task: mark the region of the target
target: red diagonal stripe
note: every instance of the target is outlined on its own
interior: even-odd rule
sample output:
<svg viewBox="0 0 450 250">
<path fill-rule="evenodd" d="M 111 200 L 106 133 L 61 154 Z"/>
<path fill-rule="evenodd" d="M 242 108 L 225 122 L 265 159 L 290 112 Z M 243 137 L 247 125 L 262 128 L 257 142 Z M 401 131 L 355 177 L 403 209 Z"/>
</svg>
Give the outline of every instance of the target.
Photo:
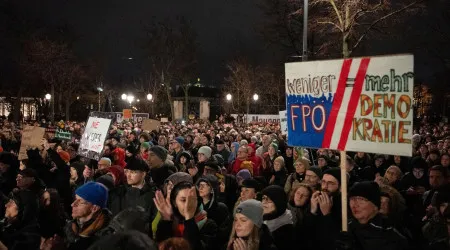
<svg viewBox="0 0 450 250">
<path fill-rule="evenodd" d="M 352 123 L 352 120 L 355 114 L 358 105 L 358 101 L 362 91 L 367 70 L 370 62 L 370 58 L 363 58 L 361 60 L 359 68 L 355 79 L 355 83 L 352 90 L 351 96 L 349 101 L 346 115 L 343 128 L 339 142 L 338 146 L 338 150 L 344 150 L 347 143 Z"/>
<path fill-rule="evenodd" d="M 330 146 L 331 140 L 337 119 L 337 115 L 341 106 L 346 86 L 346 84 L 351 65 L 353 59 L 345 59 L 343 63 L 339 79 L 338 84 L 334 97 L 330 113 L 326 127 L 324 137 L 322 144 L 322 148 L 329 148 Z"/>
</svg>

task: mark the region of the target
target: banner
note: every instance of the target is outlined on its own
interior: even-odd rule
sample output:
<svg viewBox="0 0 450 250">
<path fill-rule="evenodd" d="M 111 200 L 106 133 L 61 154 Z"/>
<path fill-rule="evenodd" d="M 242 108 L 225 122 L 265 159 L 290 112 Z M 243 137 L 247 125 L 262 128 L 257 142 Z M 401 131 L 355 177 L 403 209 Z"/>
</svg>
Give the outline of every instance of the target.
<svg viewBox="0 0 450 250">
<path fill-rule="evenodd" d="M 90 117 L 98 117 L 107 119 L 111 119 L 113 122 L 117 122 L 120 123 L 124 121 L 123 116 L 123 112 L 100 112 L 94 111 L 90 113 Z M 149 118 L 149 114 L 147 113 L 132 113 L 132 117 L 131 117 L 134 122 L 141 122 L 144 120 Z"/>
<path fill-rule="evenodd" d="M 244 114 L 243 117 L 243 122 L 246 123 L 254 122 L 271 123 L 280 123 L 280 118 L 279 114 L 268 114 L 270 115 L 262 114 L 248 114 L 248 118 L 249 122 L 247 122 L 247 114 Z M 236 119 L 238 118 L 238 114 L 232 114 L 230 115 Z"/>
<path fill-rule="evenodd" d="M 412 54 L 392 56 L 372 57 L 321 61 L 286 63 L 285 68 L 286 82 L 286 97 L 288 125 L 288 144 L 294 146 L 368 152 L 394 155 L 411 156 L 412 151 L 411 141 L 413 128 L 413 85 L 414 79 Z"/>
<path fill-rule="evenodd" d="M 200 101 L 200 114 L 199 116 L 201 120 L 209 120 L 210 114 L 210 102 L 205 100 L 201 100 L 203 101 Z"/>
<path fill-rule="evenodd" d="M 85 130 L 80 141 L 80 145 L 78 151 L 78 155 L 88 158 L 93 159 L 98 161 L 101 155 L 106 137 L 107 137 L 111 121 L 110 119 L 107 119 L 95 117 L 89 117 Z"/>
<path fill-rule="evenodd" d="M 126 120 L 128 120 L 132 118 L 132 109 L 123 109 L 123 114 L 122 118 Z"/>
<path fill-rule="evenodd" d="M 286 110 L 282 111 L 279 111 L 280 127 L 281 132 L 283 135 L 287 135 L 287 114 Z"/>
<path fill-rule="evenodd" d="M 58 128 L 56 129 L 55 138 L 65 140 L 71 140 L 72 138 L 72 133 L 69 131 L 62 129 Z"/>
<path fill-rule="evenodd" d="M 175 120 L 179 120 L 183 119 L 183 101 L 174 101 L 174 118 Z"/>
<path fill-rule="evenodd" d="M 33 148 L 38 147 L 41 145 L 41 141 L 43 138 L 46 130 L 44 128 L 32 126 L 25 126 L 22 132 L 21 143 L 18 158 L 19 160 L 28 159 L 26 152 L 28 148 Z"/>
</svg>

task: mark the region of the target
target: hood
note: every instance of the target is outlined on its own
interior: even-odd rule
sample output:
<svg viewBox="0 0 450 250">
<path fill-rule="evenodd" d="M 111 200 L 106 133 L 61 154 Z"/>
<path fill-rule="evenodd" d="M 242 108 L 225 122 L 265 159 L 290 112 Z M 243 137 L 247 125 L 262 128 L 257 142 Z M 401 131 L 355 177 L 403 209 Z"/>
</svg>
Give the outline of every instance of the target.
<svg viewBox="0 0 450 250">
<path fill-rule="evenodd" d="M 233 142 L 232 145 L 234 145 L 235 149 L 235 152 L 231 152 L 231 149 L 230 151 L 230 155 L 228 159 L 229 164 L 230 163 L 234 160 L 236 159 L 237 154 L 239 147 L 239 143 L 237 142 Z"/>
<path fill-rule="evenodd" d="M 79 161 L 73 163 L 69 166 L 75 168 L 76 171 L 78 176 L 78 180 L 82 180 L 83 184 L 84 182 L 84 178 L 83 173 L 85 166 L 85 164 L 81 162 L 77 162 Z"/>
<path fill-rule="evenodd" d="M 178 172 L 169 176 L 166 180 L 166 182 L 171 181 L 174 186 L 179 183 L 182 182 L 187 181 L 185 182 L 193 183 L 192 177 L 187 173 L 183 172 Z"/>
<path fill-rule="evenodd" d="M 38 201 L 34 192 L 27 190 L 17 190 L 19 191 L 14 191 L 10 194 L 9 198 L 15 202 L 19 210 L 18 216 L 17 217 L 18 221 L 21 225 L 25 225 L 37 218 L 39 212 L 39 208 Z"/>
<path fill-rule="evenodd" d="M 211 187 L 212 191 L 212 196 L 208 204 L 203 204 L 205 205 L 204 209 L 207 211 L 211 208 L 217 204 L 217 199 L 220 191 L 219 186 L 218 178 L 216 176 L 212 175 L 207 175 L 199 178 L 197 182 L 197 186 L 198 186 L 200 182 L 205 182 Z"/>
<path fill-rule="evenodd" d="M 118 161 L 117 159 L 114 163 L 114 165 L 120 165 L 120 166 L 124 165 L 125 161 L 125 150 L 121 148 L 117 148 L 112 152 L 113 156 L 118 156 Z"/>
</svg>

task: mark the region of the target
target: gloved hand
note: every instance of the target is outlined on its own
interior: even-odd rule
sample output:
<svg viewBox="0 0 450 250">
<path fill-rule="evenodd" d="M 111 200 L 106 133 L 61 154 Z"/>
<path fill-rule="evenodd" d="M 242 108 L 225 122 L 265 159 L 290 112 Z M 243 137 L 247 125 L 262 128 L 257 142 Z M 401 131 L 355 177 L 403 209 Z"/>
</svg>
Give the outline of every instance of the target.
<svg viewBox="0 0 450 250">
<path fill-rule="evenodd" d="M 337 250 L 348 250 L 353 249 L 354 245 L 354 239 L 352 235 L 350 233 L 346 232 L 340 232 L 340 233 L 337 240 L 336 239 L 335 245 Z"/>
</svg>

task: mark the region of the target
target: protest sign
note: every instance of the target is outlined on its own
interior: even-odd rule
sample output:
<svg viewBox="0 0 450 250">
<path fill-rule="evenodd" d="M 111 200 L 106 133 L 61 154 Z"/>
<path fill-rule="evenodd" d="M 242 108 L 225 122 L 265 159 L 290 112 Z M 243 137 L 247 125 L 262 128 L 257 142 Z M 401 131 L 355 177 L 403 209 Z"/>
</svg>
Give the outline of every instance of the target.
<svg viewBox="0 0 450 250">
<path fill-rule="evenodd" d="M 254 122 L 273 123 L 279 123 L 280 121 L 280 119 L 279 114 L 250 114 L 246 115 L 246 113 L 243 117 L 243 123 L 249 123 Z M 231 114 L 232 117 L 236 119 L 238 119 L 239 114 Z M 248 122 L 247 121 L 247 116 L 248 118 Z"/>
<path fill-rule="evenodd" d="M 124 121 L 123 114 L 123 112 L 102 112 L 92 111 L 94 112 L 90 112 L 90 117 L 98 117 L 102 118 L 111 119 L 112 121 L 120 123 Z M 141 122 L 145 119 L 147 119 L 149 118 L 149 114 L 147 113 L 132 113 L 131 117 L 132 121 L 137 122 Z"/>
<path fill-rule="evenodd" d="M 151 119 L 145 119 L 142 124 L 141 128 L 145 131 L 149 131 L 158 130 L 160 125 L 161 125 L 161 122 L 157 120 Z"/>
<path fill-rule="evenodd" d="M 72 133 L 69 131 L 63 129 L 57 128 L 56 131 L 55 138 L 65 140 L 71 140 L 72 138 Z"/>
<path fill-rule="evenodd" d="M 46 130 L 44 128 L 32 126 L 25 126 L 22 132 L 22 135 L 20 148 L 18 158 L 19 160 L 28 159 L 26 152 L 27 148 L 34 148 L 40 146 Z"/>
<path fill-rule="evenodd" d="M 388 56 L 320 61 L 285 63 L 287 109 L 289 145 L 317 148 L 325 148 L 349 151 L 358 151 L 396 155 L 411 156 L 412 152 L 411 143 L 413 124 L 413 85 L 414 79 L 412 55 Z"/>
<path fill-rule="evenodd" d="M 163 118 L 160 118 L 160 121 L 163 123 L 168 123 L 169 121 L 167 117 Z"/>
<path fill-rule="evenodd" d="M 287 134 L 287 114 L 286 110 L 282 111 L 279 111 L 280 127 L 280 129 L 282 134 L 285 135 Z"/>
<path fill-rule="evenodd" d="M 104 143 L 108 133 L 111 122 L 111 120 L 102 118 L 94 117 L 89 117 L 85 130 L 80 141 L 80 145 L 78 150 L 78 154 L 82 156 L 90 159 L 99 160 L 103 149 Z"/>
<path fill-rule="evenodd" d="M 132 109 L 123 109 L 123 119 L 128 120 L 132 118 Z"/>
</svg>

